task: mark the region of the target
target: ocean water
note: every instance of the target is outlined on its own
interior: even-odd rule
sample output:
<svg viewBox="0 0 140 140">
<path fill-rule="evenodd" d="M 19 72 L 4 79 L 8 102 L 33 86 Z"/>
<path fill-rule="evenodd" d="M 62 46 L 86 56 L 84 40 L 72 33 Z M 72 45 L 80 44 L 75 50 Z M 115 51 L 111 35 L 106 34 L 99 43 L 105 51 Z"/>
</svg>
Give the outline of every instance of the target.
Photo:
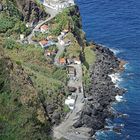
<svg viewBox="0 0 140 140">
<path fill-rule="evenodd" d="M 129 116 L 126 118 L 122 118 L 114 119 L 114 121 L 109 123 L 112 125 L 120 125 L 122 128 L 122 134 L 117 134 L 111 131 L 109 132 L 98 132 L 97 139 L 102 140 L 140 140 L 140 0 L 77 0 L 76 3 L 78 4 L 82 18 L 83 26 L 84 31 L 86 32 L 87 38 L 90 41 L 94 40 L 97 43 L 102 44 L 110 48 L 116 52 L 117 56 L 127 61 L 126 70 L 121 76 L 122 77 L 118 85 L 127 89 L 128 91 L 123 97 L 125 101 L 117 103 L 113 106 L 116 111 L 121 112 Z"/>
</svg>

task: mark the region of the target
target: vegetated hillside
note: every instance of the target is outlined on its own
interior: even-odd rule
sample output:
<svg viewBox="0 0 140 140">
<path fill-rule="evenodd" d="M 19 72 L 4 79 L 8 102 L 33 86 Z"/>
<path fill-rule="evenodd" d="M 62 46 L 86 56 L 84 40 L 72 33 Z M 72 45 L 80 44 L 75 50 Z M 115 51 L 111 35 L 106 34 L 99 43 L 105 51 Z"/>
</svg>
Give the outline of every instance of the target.
<svg viewBox="0 0 140 140">
<path fill-rule="evenodd" d="M 12 62 L 10 58 L 5 56 L 6 55 L 2 53 L 2 49 L 0 47 L 0 128 L 1 126 L 0 133 L 0 139 L 5 140 L 17 139 L 16 140 L 23 138 L 21 139 L 34 139 L 43 138 L 47 137 L 47 133 L 49 131 L 50 123 L 47 117 L 46 112 L 44 109 L 39 96 L 36 89 L 35 89 L 31 80 L 27 73 L 26 73 L 22 67 Z"/>
<path fill-rule="evenodd" d="M 38 59 L 40 58 L 39 52 L 32 48 L 28 53 L 24 49 L 18 50 L 19 52 L 17 54 L 17 49 L 9 50 L 0 48 L 0 107 L 0 127 L 1 125 L 0 134 L 0 139 L 6 140 L 17 139 L 15 140 L 22 139 L 45 139 L 49 137 L 49 133 L 53 124 L 58 124 L 63 116 L 65 115 L 65 107 L 63 103 L 65 97 L 63 93 L 66 93 L 65 88 L 65 70 L 57 69 L 47 65 L 41 64 Z M 6 54 L 3 52 L 6 51 Z"/>
<path fill-rule="evenodd" d="M 18 17 L 22 17 L 16 3 L 12 1 L 11 3 L 18 11 L 10 11 L 4 7 L 7 5 L 8 6 L 6 2 L 11 2 L 9 1 L 2 1 L 3 9 L 0 13 L 0 139 L 5 140 L 28 140 L 45 139 L 50 140 L 50 134 L 53 124 L 58 124 L 65 115 L 67 110 L 64 104 L 64 99 L 67 93 L 66 83 L 67 79 L 66 70 L 62 68 L 56 68 L 45 59 L 43 50 L 34 46 L 30 45 L 17 43 L 16 39 L 18 38 L 19 34 L 23 33 L 28 34 L 29 30 L 25 25 L 25 23 Z M 16 13 L 14 16 L 14 12 Z"/>
<path fill-rule="evenodd" d="M 42 6 L 37 3 L 35 2 L 37 1 L 29 0 L 2 0 L 0 3 L 2 3 L 2 4 L 4 8 L 2 9 L 7 9 L 8 13 L 9 11 L 10 16 L 14 16 L 18 17 L 23 20 L 30 22 L 37 22 L 41 19 L 47 17 L 45 16 L 49 16 L 48 15 L 45 11 Z"/>
<path fill-rule="evenodd" d="M 39 140 L 50 139 L 50 135 L 52 126 L 59 123 L 63 119 L 69 109 L 64 105 L 64 100 L 68 93 L 67 86 L 67 74 L 65 68 L 57 68 L 47 60 L 44 56 L 44 50 L 39 47 L 35 47 L 34 45 L 23 44 L 17 43 L 20 34 L 28 35 L 30 32 L 30 28 L 27 28 L 25 24 L 29 21 L 32 22 L 38 16 L 38 20 L 42 18 L 45 14 L 44 14 L 36 9 L 41 6 L 32 1 L 28 0 L 23 1 L 19 0 L 2 0 L 0 3 L 2 3 L 3 9 L 0 13 L 0 139 L 5 140 L 34 140 L 38 139 Z M 85 41 L 85 37 L 83 32 L 81 28 L 81 21 L 79 12 L 77 7 L 72 7 L 69 9 L 65 10 L 56 17 L 50 24 L 55 24 L 57 29 L 52 31 L 52 34 L 58 35 L 61 31 L 67 27 L 71 32 L 67 35 L 73 40 L 70 48 L 66 50 L 66 55 L 74 55 L 71 53 L 76 53 L 76 56 L 81 54 L 81 47 L 86 45 Z M 87 82 L 89 77 L 87 76 Z"/>
</svg>

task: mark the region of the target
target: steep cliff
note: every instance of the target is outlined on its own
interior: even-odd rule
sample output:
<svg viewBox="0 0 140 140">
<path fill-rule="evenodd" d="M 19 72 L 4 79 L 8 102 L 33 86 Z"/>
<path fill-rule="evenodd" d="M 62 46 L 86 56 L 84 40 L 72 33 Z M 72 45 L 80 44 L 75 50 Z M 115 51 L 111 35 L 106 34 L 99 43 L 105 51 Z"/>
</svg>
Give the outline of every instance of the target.
<svg viewBox="0 0 140 140">
<path fill-rule="evenodd" d="M 49 16 L 45 11 L 43 7 L 40 5 L 36 3 L 38 2 L 31 0 L 23 0 L 25 1 L 21 0 L 2 0 L 2 4 L 4 8 L 2 9 L 6 10 L 7 8 L 8 13 L 9 11 L 10 16 L 17 16 L 23 20 L 30 22 L 34 22 L 35 23 L 44 18 L 48 16 Z"/>
</svg>

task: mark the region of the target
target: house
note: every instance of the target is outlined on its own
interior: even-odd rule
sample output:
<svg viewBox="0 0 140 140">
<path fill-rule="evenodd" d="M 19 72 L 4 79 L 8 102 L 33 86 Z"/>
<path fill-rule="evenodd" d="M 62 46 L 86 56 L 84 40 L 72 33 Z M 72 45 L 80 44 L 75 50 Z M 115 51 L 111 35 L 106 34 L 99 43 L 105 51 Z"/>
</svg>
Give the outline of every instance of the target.
<svg viewBox="0 0 140 140">
<path fill-rule="evenodd" d="M 66 59 L 65 58 L 61 58 L 60 57 L 59 62 L 61 65 L 65 65 L 66 63 Z"/>
<path fill-rule="evenodd" d="M 74 1 L 75 0 L 44 0 L 43 5 L 44 5 L 55 10 L 60 10 L 66 8 L 75 4 Z"/>
<path fill-rule="evenodd" d="M 44 56 L 45 54 L 46 57 L 49 56 L 56 54 L 56 51 L 54 50 L 47 50 L 46 48 Z"/>
<path fill-rule="evenodd" d="M 32 26 L 32 24 L 28 22 L 27 21 L 26 26 L 27 28 L 31 28 Z"/>
<path fill-rule="evenodd" d="M 74 58 L 74 64 L 81 64 L 81 62 L 79 58 Z"/>
<path fill-rule="evenodd" d="M 66 29 L 62 31 L 61 34 L 63 36 L 65 36 L 69 31 L 70 30 L 66 30 Z"/>
<path fill-rule="evenodd" d="M 72 95 L 71 96 L 67 96 L 69 97 L 65 100 L 65 104 L 72 110 L 74 109 L 76 100 L 77 100 L 77 96 L 76 93 L 72 93 Z"/>
<path fill-rule="evenodd" d="M 38 43 L 40 44 L 42 48 L 45 48 L 48 43 L 48 41 L 47 40 L 43 40 Z"/>
<path fill-rule="evenodd" d="M 51 36 L 47 36 L 47 40 L 52 40 L 53 38 L 53 36 L 49 35 Z"/>
<path fill-rule="evenodd" d="M 24 34 L 20 34 L 20 40 L 23 40 L 25 36 Z"/>
<path fill-rule="evenodd" d="M 51 56 L 51 51 L 47 50 L 45 50 L 45 54 L 43 55 L 47 56 Z"/>
<path fill-rule="evenodd" d="M 69 58 L 67 58 L 67 64 L 73 64 L 74 63 L 73 59 Z"/>
<path fill-rule="evenodd" d="M 70 77 L 75 77 L 76 75 L 76 69 L 72 66 L 68 66 L 67 69 L 69 78 Z"/>
<path fill-rule="evenodd" d="M 56 44 L 56 43 L 50 40 L 49 39 L 48 44 L 47 43 L 45 47 L 48 47 Z"/>
<path fill-rule="evenodd" d="M 72 99 L 71 96 L 67 96 L 69 97 L 65 100 L 65 104 L 72 110 L 74 109 L 75 101 L 75 99 Z"/>
<path fill-rule="evenodd" d="M 46 48 L 50 46 L 55 45 L 55 42 L 54 42 L 50 40 L 49 41 L 47 40 L 43 40 L 38 43 L 40 44 L 42 48 Z"/>
<path fill-rule="evenodd" d="M 64 36 L 63 35 L 59 35 L 58 38 L 58 40 L 59 42 L 64 39 Z"/>
<path fill-rule="evenodd" d="M 65 42 L 63 40 L 61 40 L 59 41 L 60 45 L 63 45 L 61 46 L 65 45 Z"/>
<path fill-rule="evenodd" d="M 48 33 L 49 29 L 48 25 L 42 25 L 40 28 L 41 32 L 44 33 Z"/>
</svg>

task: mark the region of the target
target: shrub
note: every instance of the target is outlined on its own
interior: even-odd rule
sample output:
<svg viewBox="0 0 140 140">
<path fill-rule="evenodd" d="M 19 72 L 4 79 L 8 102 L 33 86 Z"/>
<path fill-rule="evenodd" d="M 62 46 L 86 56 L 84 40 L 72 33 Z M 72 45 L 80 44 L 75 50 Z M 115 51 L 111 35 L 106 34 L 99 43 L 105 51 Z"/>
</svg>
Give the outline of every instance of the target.
<svg viewBox="0 0 140 140">
<path fill-rule="evenodd" d="M 14 42 L 16 41 L 10 38 L 6 38 L 8 39 L 5 39 L 4 46 L 4 48 L 11 49 L 18 47 L 17 46 L 16 42 Z"/>
<path fill-rule="evenodd" d="M 0 33 L 4 33 L 8 30 L 14 27 L 15 25 L 16 19 L 12 17 L 10 17 L 4 14 L 0 14 Z"/>
</svg>

